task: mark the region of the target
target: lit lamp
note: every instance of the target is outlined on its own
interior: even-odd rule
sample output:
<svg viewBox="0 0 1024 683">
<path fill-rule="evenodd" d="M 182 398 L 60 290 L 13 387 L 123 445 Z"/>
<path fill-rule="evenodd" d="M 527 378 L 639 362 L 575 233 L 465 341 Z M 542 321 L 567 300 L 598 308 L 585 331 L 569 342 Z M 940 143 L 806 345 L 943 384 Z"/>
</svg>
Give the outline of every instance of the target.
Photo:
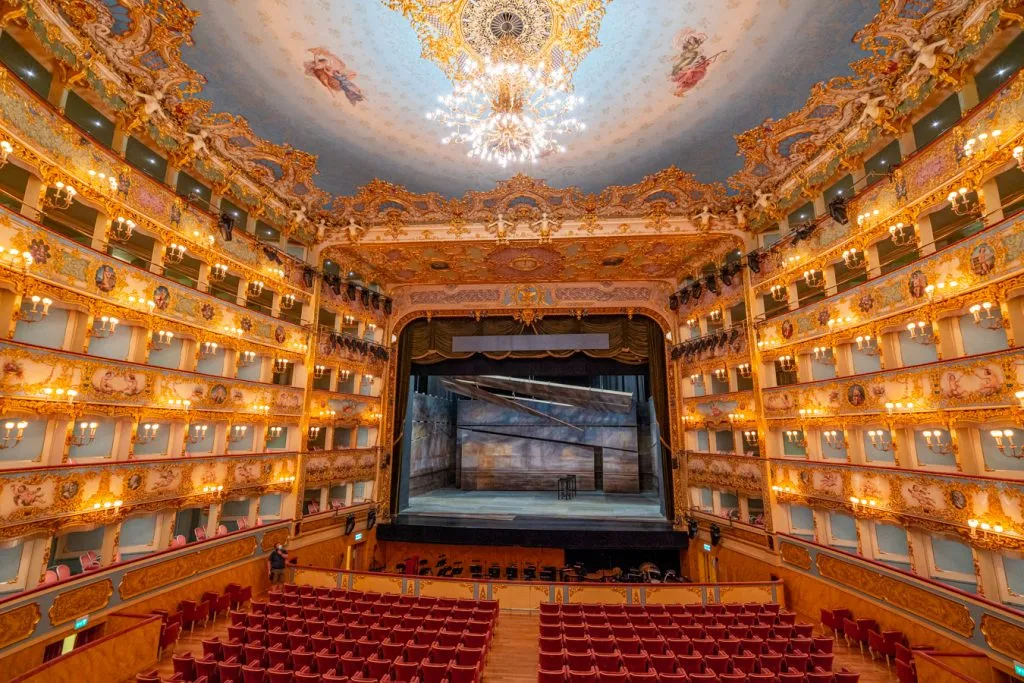
<svg viewBox="0 0 1024 683">
<path fill-rule="evenodd" d="M 990 302 L 986 301 L 980 304 L 974 304 L 969 309 L 975 324 L 985 329 L 993 330 L 1003 328 L 1001 316 L 995 316 L 993 310 L 997 307 Z"/>
<path fill-rule="evenodd" d="M 48 207 L 59 210 L 65 210 L 70 207 L 77 193 L 74 187 L 59 181 L 53 185 L 54 191 L 53 196 L 49 196 L 43 201 Z"/>
<path fill-rule="evenodd" d="M 318 364 L 314 366 L 313 375 L 315 379 L 319 379 L 323 378 L 326 372 L 326 366 Z"/>
<path fill-rule="evenodd" d="M 50 307 L 53 302 L 50 298 L 34 295 L 24 302 L 20 311 L 19 318 L 27 323 L 39 322 L 48 315 Z"/>
<path fill-rule="evenodd" d="M 32 254 L 28 251 L 21 251 L 15 248 L 7 248 L 0 246 L 0 263 L 5 263 L 13 269 L 21 269 L 27 271 L 33 264 L 34 260 Z"/>
<path fill-rule="evenodd" d="M 270 405 L 260 404 L 255 404 L 251 406 L 251 410 L 255 413 L 265 415 L 269 414 L 270 409 Z"/>
<path fill-rule="evenodd" d="M 0 440 L 0 449 L 5 449 L 16 445 L 22 441 L 25 429 L 27 426 L 27 421 L 12 422 L 4 423 L 4 434 L 2 440 Z"/>
<path fill-rule="evenodd" d="M 187 399 L 176 399 L 172 398 L 168 399 L 168 403 L 169 407 L 178 409 L 182 409 L 188 411 L 191 405 L 191 401 Z"/>
<path fill-rule="evenodd" d="M 236 443 L 245 438 L 248 429 L 248 425 L 234 425 L 227 435 L 227 440 L 232 443 Z"/>
<path fill-rule="evenodd" d="M 281 436 L 283 432 L 283 427 L 279 426 L 274 426 L 267 429 L 266 437 L 267 441 L 275 440 Z"/>
<path fill-rule="evenodd" d="M 970 214 L 976 211 L 979 205 L 977 198 L 973 198 L 968 196 L 969 191 L 966 187 L 962 187 L 957 190 L 950 193 L 947 198 L 951 205 L 951 207 L 955 214 L 961 216 Z"/>
<path fill-rule="evenodd" d="M 165 248 L 164 257 L 165 262 L 172 264 L 180 263 L 183 259 L 186 252 L 186 246 L 176 243 L 172 243 Z"/>
<path fill-rule="evenodd" d="M 959 284 L 957 280 L 951 280 L 949 281 L 941 281 L 935 285 L 927 285 L 925 288 L 925 292 L 930 302 L 938 296 L 939 297 L 946 294 L 951 294 L 953 290 L 957 288 Z"/>
<path fill-rule="evenodd" d="M 777 302 L 782 302 L 788 300 L 788 289 L 783 285 L 773 285 L 770 291 L 772 299 Z"/>
<path fill-rule="evenodd" d="M 930 322 L 922 321 L 907 323 L 906 328 L 911 339 L 918 343 L 926 345 L 935 343 L 935 337 L 933 327 Z"/>
<path fill-rule="evenodd" d="M 0 140 L 0 169 L 7 164 L 9 159 L 9 155 L 13 152 L 13 146 L 8 140 Z"/>
<path fill-rule="evenodd" d="M 112 192 L 117 192 L 118 188 L 118 180 L 112 175 L 108 176 L 107 174 L 90 169 L 88 173 L 90 184 L 99 189 L 108 189 Z"/>
<path fill-rule="evenodd" d="M 998 146 L 999 138 L 1001 135 L 1001 130 L 997 129 L 989 133 L 983 132 L 978 135 L 967 140 L 963 146 L 963 151 L 966 156 L 970 157 L 980 153 L 983 154 Z"/>
<path fill-rule="evenodd" d="M 848 442 L 846 439 L 844 430 L 827 430 L 823 432 L 823 436 L 827 445 L 831 448 L 837 450 L 845 450 L 848 446 Z"/>
<path fill-rule="evenodd" d="M 781 370 L 785 372 L 791 372 L 796 366 L 795 358 L 791 355 L 783 355 L 776 360 Z"/>
<path fill-rule="evenodd" d="M 758 443 L 758 434 L 757 430 L 743 430 L 743 436 L 745 443 L 749 446 L 756 446 Z"/>
<path fill-rule="evenodd" d="M 1014 394 L 1019 403 L 1022 408 L 1024 408 L 1024 390 L 1018 390 Z"/>
<path fill-rule="evenodd" d="M 742 363 L 737 366 L 737 372 L 740 377 L 746 379 L 750 378 L 752 375 L 752 371 L 750 363 Z"/>
<path fill-rule="evenodd" d="M 906 226 L 901 221 L 888 228 L 890 239 L 895 246 L 904 246 L 911 243 L 916 237 L 915 231 L 913 226 Z"/>
<path fill-rule="evenodd" d="M 912 412 L 914 404 L 913 403 L 893 402 L 886 402 L 885 407 L 888 413 L 892 414 L 895 412 Z"/>
<path fill-rule="evenodd" d="M 858 351 L 868 355 L 880 355 L 880 349 L 878 348 L 877 341 L 872 335 L 860 335 L 855 338 L 856 347 Z"/>
<path fill-rule="evenodd" d="M 851 496 L 850 501 L 854 511 L 863 511 L 867 509 L 874 509 L 877 505 L 877 500 L 873 498 L 862 498 L 855 496 Z"/>
<path fill-rule="evenodd" d="M 726 381 L 728 377 L 728 373 L 727 369 L 723 368 L 716 368 L 713 372 L 715 379 L 721 382 Z"/>
<path fill-rule="evenodd" d="M 259 280 L 250 281 L 248 287 L 248 291 L 251 296 L 257 297 L 261 295 L 263 291 L 265 286 L 263 282 Z"/>
<path fill-rule="evenodd" d="M 857 216 L 857 223 L 859 227 L 866 228 L 870 227 L 878 221 L 880 213 L 880 210 L 876 209 L 875 210 L 866 212 Z"/>
<path fill-rule="evenodd" d="M 148 423 L 139 426 L 136 431 L 136 442 L 140 444 L 146 444 L 155 440 L 159 432 L 160 425 L 155 423 Z"/>
<path fill-rule="evenodd" d="M 222 493 L 224 489 L 223 485 L 210 484 L 208 485 L 204 485 L 201 490 L 202 494 L 210 495 L 214 495 Z"/>
<path fill-rule="evenodd" d="M 279 305 L 282 310 L 290 310 L 294 306 L 296 299 L 295 295 L 291 294 L 287 294 L 282 296 Z"/>
<path fill-rule="evenodd" d="M 255 363 L 256 359 L 256 353 L 252 351 L 243 351 L 239 357 L 239 361 L 242 366 L 249 366 Z"/>
<path fill-rule="evenodd" d="M 1016 146 L 1013 150 L 1013 158 L 1017 161 L 1018 167 L 1022 170 L 1024 170 L 1024 146 Z"/>
<path fill-rule="evenodd" d="M 1024 458 L 1024 452 L 1014 441 L 1014 430 L 1010 429 L 1001 430 L 997 429 L 990 431 L 990 435 L 994 440 L 999 451 L 1005 456 L 1013 458 Z"/>
<path fill-rule="evenodd" d="M 804 271 L 803 278 L 807 287 L 814 288 L 819 288 L 824 286 L 824 280 L 822 274 L 822 272 L 816 269 L 811 269 Z"/>
<path fill-rule="evenodd" d="M 112 221 L 108 233 L 110 239 L 123 242 L 130 240 L 134 232 L 136 225 L 134 221 L 119 216 L 116 220 Z"/>
<path fill-rule="evenodd" d="M 208 429 L 208 425 L 195 425 L 186 429 L 186 439 L 189 444 L 195 444 L 199 443 L 205 439 Z"/>
<path fill-rule="evenodd" d="M 888 437 L 886 430 L 869 430 L 867 433 L 872 447 L 883 452 L 888 452 L 892 450 L 893 446 L 892 442 Z"/>
<path fill-rule="evenodd" d="M 119 324 L 119 319 L 109 316 L 104 315 L 99 320 L 94 322 L 93 336 L 100 338 L 107 338 L 116 332 L 117 325 Z"/>
<path fill-rule="evenodd" d="M 309 440 L 315 440 L 318 438 L 322 428 L 319 426 L 309 426 L 307 433 Z"/>
<path fill-rule="evenodd" d="M 73 431 L 70 437 L 70 441 L 71 445 L 79 447 L 89 444 L 95 439 L 98 423 L 94 422 L 86 422 L 84 421 L 78 424 L 77 429 Z"/>
<path fill-rule="evenodd" d="M 42 389 L 42 393 L 47 400 L 65 401 L 69 403 L 73 403 L 78 394 L 77 390 L 60 388 L 46 387 Z"/>
<path fill-rule="evenodd" d="M 216 281 L 221 281 L 225 279 L 228 273 L 228 266 L 220 263 L 215 263 L 211 268 L 209 275 L 209 279 Z"/>
<path fill-rule="evenodd" d="M 290 361 L 287 359 L 282 358 L 278 358 L 274 360 L 273 370 L 274 374 L 282 374 L 287 371 Z"/>
<path fill-rule="evenodd" d="M 704 382 L 702 373 L 694 373 L 690 375 L 691 383 L 695 386 L 703 386 Z"/>
<path fill-rule="evenodd" d="M 967 523 L 970 530 L 970 536 L 975 539 L 980 531 L 982 535 L 999 534 L 1007 533 L 1002 525 L 997 523 L 993 524 L 981 521 L 975 518 L 970 518 Z"/>
<path fill-rule="evenodd" d="M 339 372 L 339 377 L 343 380 L 348 380 L 351 375 L 351 371 L 347 369 L 344 369 Z M 691 375 L 691 380 L 693 379 L 693 375 Z M 1021 403 L 1024 405 L 1024 402 Z"/>
<path fill-rule="evenodd" d="M 814 361 L 820 364 L 834 364 L 835 361 L 831 347 L 817 346 L 812 349 Z"/>
<path fill-rule="evenodd" d="M 199 359 L 205 359 L 215 356 L 219 347 L 218 343 L 206 341 L 202 343 L 199 348 Z"/>
<path fill-rule="evenodd" d="M 174 334 L 175 333 L 163 330 L 159 330 L 152 342 L 153 349 L 164 349 L 169 348 L 174 338 Z"/>
<path fill-rule="evenodd" d="M 784 430 L 785 441 L 800 448 L 805 448 L 807 444 L 807 441 L 802 430 Z"/>
<path fill-rule="evenodd" d="M 942 430 L 924 430 L 922 434 L 930 451 L 936 454 L 945 456 L 953 453 L 953 446 L 951 442 L 943 439 L 945 435 Z"/>
<path fill-rule="evenodd" d="M 709 319 L 713 322 L 719 322 L 722 318 L 722 310 L 717 308 L 709 312 Z"/>
<path fill-rule="evenodd" d="M 855 248 L 850 248 L 842 253 L 844 264 L 848 269 L 856 268 L 864 264 L 863 252 Z"/>
</svg>

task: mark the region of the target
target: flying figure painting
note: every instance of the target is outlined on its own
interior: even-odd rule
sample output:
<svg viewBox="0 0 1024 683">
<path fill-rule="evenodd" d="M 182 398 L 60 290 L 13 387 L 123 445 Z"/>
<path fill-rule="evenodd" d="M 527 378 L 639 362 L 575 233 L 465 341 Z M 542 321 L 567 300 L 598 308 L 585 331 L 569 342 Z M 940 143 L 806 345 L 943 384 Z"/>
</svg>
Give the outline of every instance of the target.
<svg viewBox="0 0 1024 683">
<path fill-rule="evenodd" d="M 672 71 L 669 78 L 675 85 L 675 96 L 682 98 L 702 81 L 705 77 L 709 68 L 725 51 L 721 51 L 710 56 L 705 55 L 702 50 L 702 46 L 707 40 L 708 36 L 691 28 L 684 28 L 675 36 L 674 45 L 677 53 L 673 59 Z"/>
<path fill-rule="evenodd" d="M 354 105 L 365 100 L 365 96 L 354 81 L 357 72 L 349 70 L 344 61 L 326 48 L 319 47 L 309 49 L 313 59 L 304 63 L 306 75 L 314 77 L 333 93 L 343 92 L 350 103 Z"/>
</svg>

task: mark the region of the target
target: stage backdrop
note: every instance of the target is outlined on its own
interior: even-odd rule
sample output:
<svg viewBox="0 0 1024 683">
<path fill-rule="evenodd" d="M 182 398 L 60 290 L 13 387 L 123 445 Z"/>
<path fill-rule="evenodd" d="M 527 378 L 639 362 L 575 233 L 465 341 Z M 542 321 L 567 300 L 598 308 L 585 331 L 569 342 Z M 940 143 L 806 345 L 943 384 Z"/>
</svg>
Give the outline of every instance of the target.
<svg viewBox="0 0 1024 683">
<path fill-rule="evenodd" d="M 478 400 L 458 400 L 458 434 L 461 457 L 461 488 L 465 490 L 554 490 L 559 477 L 575 473 L 579 490 L 599 489 L 608 492 L 638 492 L 640 480 L 636 405 L 627 413 L 606 412 L 532 401 L 531 408 L 583 429 L 557 425 L 543 418 Z M 602 473 L 603 484 L 595 488 L 595 464 Z"/>
</svg>

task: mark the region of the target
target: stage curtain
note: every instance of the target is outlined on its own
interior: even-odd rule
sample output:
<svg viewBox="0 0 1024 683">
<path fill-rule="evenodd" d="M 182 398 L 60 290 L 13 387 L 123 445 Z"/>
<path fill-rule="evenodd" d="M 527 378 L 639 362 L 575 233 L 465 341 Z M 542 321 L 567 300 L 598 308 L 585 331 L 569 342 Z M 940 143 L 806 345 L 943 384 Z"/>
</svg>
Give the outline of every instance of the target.
<svg viewBox="0 0 1024 683">
<path fill-rule="evenodd" d="M 566 358 L 580 352 L 595 358 L 610 358 L 629 364 L 643 364 L 650 357 L 651 337 L 650 321 L 645 318 L 628 319 L 624 316 L 578 319 L 563 317 L 542 319 L 529 326 L 510 318 L 486 318 L 479 320 L 456 318 L 414 321 L 404 331 L 403 338 L 408 338 L 410 358 L 417 363 L 427 364 L 448 359 L 460 359 L 472 356 L 473 352 L 452 352 L 453 338 L 460 336 L 499 336 L 514 335 L 607 333 L 609 338 L 609 348 L 596 350 L 490 352 L 481 354 L 492 359 L 515 358 L 541 358 L 545 357 Z M 660 341 L 660 328 L 654 323 L 657 333 L 653 338 Z"/>
<path fill-rule="evenodd" d="M 394 407 L 393 435 L 391 449 L 392 476 L 391 481 L 391 513 L 397 513 L 399 509 L 400 485 L 400 474 L 402 470 L 402 464 L 401 460 L 403 456 L 401 444 L 408 405 L 407 397 L 411 378 L 412 352 L 412 335 L 403 334 L 399 345 L 396 369 L 397 374 L 396 393 L 393 401 Z"/>
<path fill-rule="evenodd" d="M 652 343 L 648 358 L 650 388 L 658 423 L 661 442 L 661 482 L 665 503 L 665 510 L 674 510 L 672 478 L 672 454 L 669 444 L 670 431 L 667 388 L 668 374 L 664 344 L 659 342 L 656 346 Z M 661 341 L 662 330 L 654 320 L 647 319 L 647 339 Z"/>
</svg>

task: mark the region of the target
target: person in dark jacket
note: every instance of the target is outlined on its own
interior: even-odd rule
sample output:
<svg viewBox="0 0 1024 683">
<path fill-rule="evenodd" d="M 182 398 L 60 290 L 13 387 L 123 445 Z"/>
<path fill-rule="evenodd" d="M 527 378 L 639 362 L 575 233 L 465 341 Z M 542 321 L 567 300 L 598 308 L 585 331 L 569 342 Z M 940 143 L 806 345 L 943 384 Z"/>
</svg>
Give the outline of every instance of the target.
<svg viewBox="0 0 1024 683">
<path fill-rule="evenodd" d="M 288 553 L 282 544 L 278 544 L 269 556 L 270 573 L 269 578 L 271 584 L 276 585 L 284 582 L 284 576 Z"/>
</svg>

